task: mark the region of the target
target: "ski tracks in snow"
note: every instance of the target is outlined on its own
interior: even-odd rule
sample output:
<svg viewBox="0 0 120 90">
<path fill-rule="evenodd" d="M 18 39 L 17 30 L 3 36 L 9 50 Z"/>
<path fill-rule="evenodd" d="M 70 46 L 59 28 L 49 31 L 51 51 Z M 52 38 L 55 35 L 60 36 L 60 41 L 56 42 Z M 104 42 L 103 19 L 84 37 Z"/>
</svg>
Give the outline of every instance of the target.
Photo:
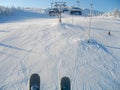
<svg viewBox="0 0 120 90">
<path fill-rule="evenodd" d="M 103 46 L 94 40 L 93 39 L 91 43 L 87 43 L 86 38 L 86 32 L 87 32 L 86 28 L 78 25 L 73 25 L 64 23 L 60 24 L 59 23 L 42 25 L 39 21 L 34 21 L 28 24 L 26 23 L 22 23 L 18 24 L 20 27 L 16 29 L 18 31 L 13 30 L 12 33 L 7 36 L 3 38 L 2 38 L 0 43 L 1 47 L 0 49 L 2 54 L 1 59 L 2 57 L 0 69 L 2 73 L 3 74 L 7 74 L 4 76 L 0 76 L 0 78 L 4 77 L 0 83 L 0 89 L 5 90 L 9 89 L 10 90 L 27 90 L 27 85 L 29 81 L 30 80 L 28 80 L 31 74 L 36 72 L 36 73 L 40 74 L 41 80 L 41 89 L 44 90 L 59 90 L 60 88 L 60 81 L 62 77 L 67 76 L 70 78 L 71 82 L 71 89 L 74 90 L 97 90 L 103 90 L 101 89 L 110 90 L 118 90 L 119 81 L 117 81 L 118 77 L 116 72 L 117 72 L 116 66 L 119 67 L 117 63 L 118 60 L 116 59 L 114 55 Z M 45 23 L 49 21 L 43 21 Z M 8 66 L 4 66 L 6 63 Z M 1 85 L 2 81 L 4 81 L 3 84 L 2 83 Z M 4 70 L 1 69 L 4 68 Z M 6 69 L 9 68 L 8 70 Z M 6 70 L 5 72 L 3 71 Z"/>
</svg>

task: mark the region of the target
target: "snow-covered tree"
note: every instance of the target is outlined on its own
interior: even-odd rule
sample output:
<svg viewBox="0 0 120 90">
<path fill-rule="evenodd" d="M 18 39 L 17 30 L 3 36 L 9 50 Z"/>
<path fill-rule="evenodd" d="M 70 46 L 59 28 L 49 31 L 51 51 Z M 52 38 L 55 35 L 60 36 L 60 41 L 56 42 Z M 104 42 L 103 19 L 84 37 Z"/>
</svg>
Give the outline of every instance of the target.
<svg viewBox="0 0 120 90">
<path fill-rule="evenodd" d="M 120 11 L 117 7 L 113 12 L 113 16 L 116 17 L 120 17 Z"/>
<path fill-rule="evenodd" d="M 116 17 L 120 17 L 120 10 L 117 8 L 112 11 L 107 13 L 104 13 L 104 16 L 110 17 L 108 16 Z"/>
</svg>

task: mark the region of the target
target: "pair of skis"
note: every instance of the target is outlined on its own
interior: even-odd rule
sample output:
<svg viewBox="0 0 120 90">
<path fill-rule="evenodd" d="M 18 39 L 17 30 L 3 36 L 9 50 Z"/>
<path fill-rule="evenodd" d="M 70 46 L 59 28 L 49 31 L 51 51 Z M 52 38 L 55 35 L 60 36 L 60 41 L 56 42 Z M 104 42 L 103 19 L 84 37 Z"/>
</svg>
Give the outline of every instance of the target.
<svg viewBox="0 0 120 90">
<path fill-rule="evenodd" d="M 40 76 L 37 74 L 32 74 L 30 78 L 29 90 L 40 90 Z M 63 77 L 61 80 L 61 86 L 60 84 L 61 90 L 70 90 L 71 86 L 70 83 L 70 79 L 67 77 Z"/>
</svg>

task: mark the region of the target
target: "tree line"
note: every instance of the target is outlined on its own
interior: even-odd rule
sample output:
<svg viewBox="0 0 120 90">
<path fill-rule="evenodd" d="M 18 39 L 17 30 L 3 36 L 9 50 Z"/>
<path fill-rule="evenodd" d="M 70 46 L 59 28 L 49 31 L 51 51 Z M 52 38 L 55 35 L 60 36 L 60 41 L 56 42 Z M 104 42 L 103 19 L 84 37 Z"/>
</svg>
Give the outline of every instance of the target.
<svg viewBox="0 0 120 90">
<path fill-rule="evenodd" d="M 17 7 L 17 8 L 13 6 L 10 7 L 0 6 L 0 16 L 7 16 L 12 15 L 16 12 L 15 11 L 23 10 L 22 9 L 21 7 Z"/>
</svg>

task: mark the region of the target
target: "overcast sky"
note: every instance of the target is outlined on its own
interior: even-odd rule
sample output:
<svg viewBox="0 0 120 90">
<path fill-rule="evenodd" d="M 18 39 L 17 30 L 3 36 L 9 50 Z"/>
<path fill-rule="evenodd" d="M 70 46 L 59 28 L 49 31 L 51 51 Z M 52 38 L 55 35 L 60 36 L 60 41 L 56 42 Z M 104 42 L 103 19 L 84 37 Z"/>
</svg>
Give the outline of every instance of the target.
<svg viewBox="0 0 120 90">
<path fill-rule="evenodd" d="M 77 6 L 77 1 L 80 1 L 80 7 L 85 8 L 90 8 L 90 3 L 93 3 L 93 6 L 94 10 L 105 11 L 110 11 L 116 8 L 119 8 L 120 10 L 120 0 L 0 0 L 0 5 L 5 6 L 14 6 L 29 7 L 44 8 L 50 7 L 52 2 L 60 1 L 60 2 L 64 1 L 67 2 L 67 5 L 72 6 Z"/>
</svg>

